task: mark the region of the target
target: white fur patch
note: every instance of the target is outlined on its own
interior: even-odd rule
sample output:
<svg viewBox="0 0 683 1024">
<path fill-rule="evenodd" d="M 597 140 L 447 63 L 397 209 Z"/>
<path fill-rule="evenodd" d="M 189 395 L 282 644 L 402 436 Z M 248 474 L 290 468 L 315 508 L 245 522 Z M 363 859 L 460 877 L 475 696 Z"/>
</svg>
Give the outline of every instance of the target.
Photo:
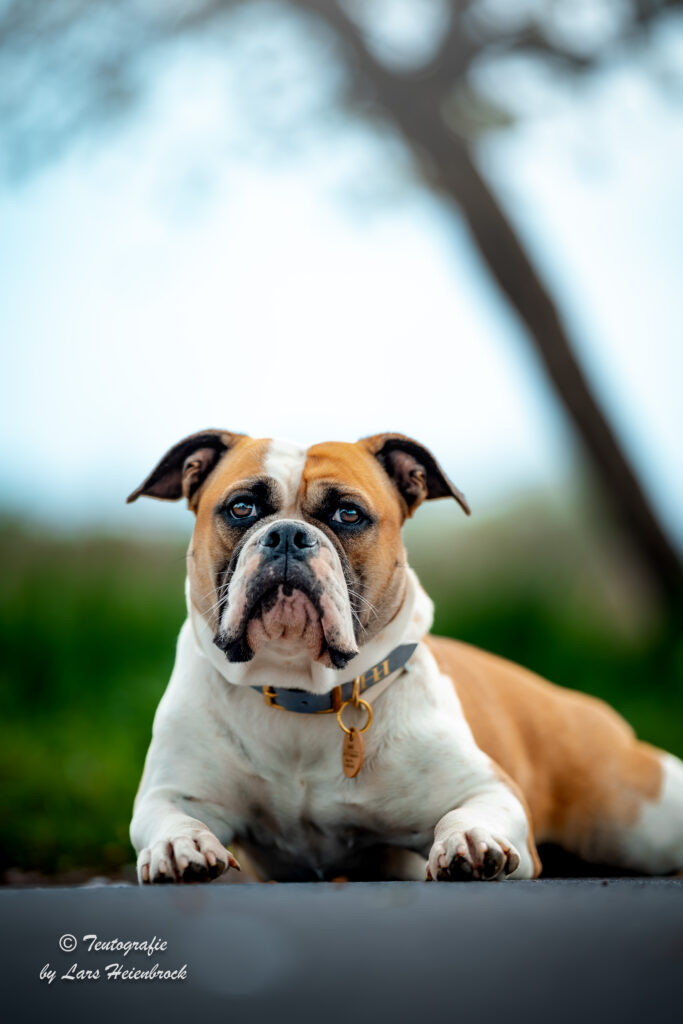
<svg viewBox="0 0 683 1024">
<path fill-rule="evenodd" d="M 307 456 L 307 450 L 294 443 L 283 440 L 276 439 L 271 442 L 264 461 L 264 470 L 267 476 L 274 478 L 282 489 L 283 499 L 281 513 L 286 515 L 294 508 Z"/>
<path fill-rule="evenodd" d="M 638 822 L 619 841 L 618 861 L 624 865 L 653 874 L 666 873 L 683 870 L 683 762 L 671 754 L 661 754 L 663 776 L 661 793 L 656 801 L 645 803 Z"/>
</svg>

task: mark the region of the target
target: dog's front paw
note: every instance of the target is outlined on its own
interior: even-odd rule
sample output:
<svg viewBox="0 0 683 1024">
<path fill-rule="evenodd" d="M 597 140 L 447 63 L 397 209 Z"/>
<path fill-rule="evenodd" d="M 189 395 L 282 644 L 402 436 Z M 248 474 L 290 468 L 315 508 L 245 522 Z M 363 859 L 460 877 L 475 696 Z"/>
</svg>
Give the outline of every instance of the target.
<svg viewBox="0 0 683 1024">
<path fill-rule="evenodd" d="M 465 830 L 459 830 L 434 843 L 430 852 L 427 871 L 427 880 L 448 881 L 492 880 L 512 874 L 520 864 L 520 855 L 513 845 L 500 837 L 494 838 L 486 829 L 472 828 Z"/>
<path fill-rule="evenodd" d="M 141 851 L 137 863 L 138 881 L 142 884 L 184 883 L 211 881 L 219 876 L 229 867 L 240 869 L 237 860 L 208 829 L 159 841 Z"/>
</svg>

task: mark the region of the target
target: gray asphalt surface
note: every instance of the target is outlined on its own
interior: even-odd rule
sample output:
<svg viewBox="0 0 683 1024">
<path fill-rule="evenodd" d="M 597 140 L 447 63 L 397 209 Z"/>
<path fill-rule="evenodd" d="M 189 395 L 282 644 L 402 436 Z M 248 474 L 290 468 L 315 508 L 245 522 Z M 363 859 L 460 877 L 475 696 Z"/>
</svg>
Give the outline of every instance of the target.
<svg viewBox="0 0 683 1024">
<path fill-rule="evenodd" d="M 126 887 L 0 891 L 1 955 L 6 1020 L 115 1021 L 161 1020 L 194 1022 L 207 1017 L 236 1024 L 379 1021 L 467 1021 L 476 1024 L 611 1022 L 683 1022 L 683 880 L 624 879 L 454 884 L 252 885 L 141 889 Z M 155 939 L 168 945 L 149 957 L 143 950 L 87 949 L 92 941 Z M 106 978 L 113 963 L 125 970 L 187 970 L 185 980 Z M 99 978 L 67 980 L 63 974 L 99 970 Z M 64 934 L 75 937 L 76 947 L 63 952 L 58 943 Z M 54 982 L 39 976 L 55 970 Z"/>
</svg>

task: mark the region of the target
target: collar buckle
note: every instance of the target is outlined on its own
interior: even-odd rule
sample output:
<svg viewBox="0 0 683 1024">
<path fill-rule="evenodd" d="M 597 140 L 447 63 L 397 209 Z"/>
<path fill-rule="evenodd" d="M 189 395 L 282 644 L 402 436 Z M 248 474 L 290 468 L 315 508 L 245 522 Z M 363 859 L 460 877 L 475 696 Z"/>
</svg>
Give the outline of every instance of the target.
<svg viewBox="0 0 683 1024">
<path fill-rule="evenodd" d="M 276 703 L 277 697 L 277 692 L 269 685 L 262 688 L 262 691 L 265 703 L 267 707 L 274 708 L 280 710 L 285 710 L 281 706 Z"/>
</svg>

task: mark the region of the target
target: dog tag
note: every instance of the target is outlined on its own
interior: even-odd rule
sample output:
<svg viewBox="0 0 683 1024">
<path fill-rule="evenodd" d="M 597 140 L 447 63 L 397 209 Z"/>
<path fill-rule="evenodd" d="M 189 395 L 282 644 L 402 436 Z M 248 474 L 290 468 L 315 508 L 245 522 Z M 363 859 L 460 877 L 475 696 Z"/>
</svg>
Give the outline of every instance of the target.
<svg viewBox="0 0 683 1024">
<path fill-rule="evenodd" d="M 345 733 L 342 752 L 342 765 L 345 776 L 349 778 L 353 778 L 359 773 L 364 761 L 364 742 L 361 733 L 356 727 L 352 727 L 348 733 Z"/>
</svg>

